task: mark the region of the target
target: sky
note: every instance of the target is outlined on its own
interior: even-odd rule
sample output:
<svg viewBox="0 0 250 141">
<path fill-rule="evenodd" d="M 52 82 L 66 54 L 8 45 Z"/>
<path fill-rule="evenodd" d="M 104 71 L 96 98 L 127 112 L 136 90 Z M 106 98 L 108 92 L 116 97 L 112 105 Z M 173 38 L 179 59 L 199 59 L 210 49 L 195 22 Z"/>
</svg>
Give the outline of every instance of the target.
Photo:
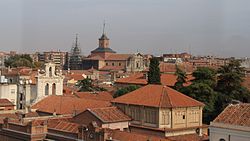
<svg viewBox="0 0 250 141">
<path fill-rule="evenodd" d="M 15 50 L 21 53 L 29 53 L 47 51 L 70 51 L 76 35 L 78 33 L 81 50 L 83 55 L 89 55 L 91 50 L 94 50 L 98 45 L 98 38 L 101 36 L 104 19 L 106 24 L 105 32 L 110 39 L 110 47 L 118 53 L 132 53 L 139 52 L 147 54 L 161 55 L 167 53 L 176 53 L 187 52 L 196 55 L 211 55 L 225 57 L 250 57 L 250 0 L 0 0 L 0 51 L 8 51 Z"/>
</svg>

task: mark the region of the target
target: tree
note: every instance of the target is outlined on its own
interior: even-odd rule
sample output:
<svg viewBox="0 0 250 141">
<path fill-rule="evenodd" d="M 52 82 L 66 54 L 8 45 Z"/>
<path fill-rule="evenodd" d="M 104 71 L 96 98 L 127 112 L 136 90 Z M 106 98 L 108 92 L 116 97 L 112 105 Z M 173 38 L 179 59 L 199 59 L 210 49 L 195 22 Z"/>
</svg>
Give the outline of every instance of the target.
<svg viewBox="0 0 250 141">
<path fill-rule="evenodd" d="M 203 110 L 204 122 L 207 123 L 212 120 L 215 116 L 214 111 L 215 109 L 214 104 L 216 100 L 217 96 L 217 92 L 213 90 L 216 84 L 216 71 L 213 69 L 205 67 L 200 67 L 202 68 L 197 68 L 197 70 L 193 72 L 193 76 L 196 78 L 193 80 L 192 79 L 192 84 L 188 86 L 181 89 L 181 93 L 182 92 L 195 99 L 204 103 L 205 105 L 204 109 Z"/>
<path fill-rule="evenodd" d="M 177 77 L 177 81 L 174 86 L 174 87 L 176 90 L 180 90 L 184 87 L 183 84 L 186 83 L 187 76 L 185 71 L 181 70 L 176 64 L 176 70 L 175 74 Z"/>
<path fill-rule="evenodd" d="M 141 87 L 137 85 L 129 85 L 129 86 L 122 88 L 119 89 L 115 92 L 114 97 L 115 98 L 123 95 L 133 91 Z"/>
<path fill-rule="evenodd" d="M 218 69 L 218 79 L 217 90 L 224 93 L 233 98 L 235 96 L 233 91 L 241 89 L 242 85 L 240 84 L 243 82 L 244 74 L 244 67 L 243 69 L 240 65 L 240 62 L 236 60 L 231 60 L 228 64 L 223 66 Z"/>
<path fill-rule="evenodd" d="M 150 59 L 150 62 L 148 76 L 148 84 L 161 84 L 160 72 L 159 63 L 158 59 L 154 57 Z"/>
<path fill-rule="evenodd" d="M 200 67 L 195 71 L 194 71 L 192 75 L 194 75 L 192 76 L 196 78 L 192 81 L 195 82 L 204 83 L 208 85 L 213 88 L 216 86 L 216 71 L 214 69 L 207 67 Z"/>
<path fill-rule="evenodd" d="M 34 65 L 33 66 L 33 61 L 31 57 L 29 55 L 25 54 L 23 55 L 16 55 L 12 56 L 5 60 L 5 66 L 8 67 L 24 67 L 22 66 L 29 67 L 33 67 Z"/>
<path fill-rule="evenodd" d="M 106 91 L 106 89 L 101 87 L 96 86 L 94 85 L 92 80 L 88 78 L 81 80 L 77 82 L 76 86 L 78 87 L 80 92 L 86 92 L 101 91 Z"/>
<path fill-rule="evenodd" d="M 218 98 L 216 102 L 216 106 L 218 107 L 216 113 L 218 114 L 226 107 L 229 102 L 230 104 L 232 100 L 238 100 L 242 102 L 249 102 L 247 101 L 250 97 L 250 93 L 248 89 L 242 86 L 242 82 L 244 81 L 245 74 L 244 76 L 244 68 L 242 67 L 241 66 L 239 61 L 237 60 L 232 60 L 227 64 L 225 65 L 220 67 L 218 70 L 218 82 L 216 87 L 216 91 L 217 91 L 220 93 Z"/>
</svg>

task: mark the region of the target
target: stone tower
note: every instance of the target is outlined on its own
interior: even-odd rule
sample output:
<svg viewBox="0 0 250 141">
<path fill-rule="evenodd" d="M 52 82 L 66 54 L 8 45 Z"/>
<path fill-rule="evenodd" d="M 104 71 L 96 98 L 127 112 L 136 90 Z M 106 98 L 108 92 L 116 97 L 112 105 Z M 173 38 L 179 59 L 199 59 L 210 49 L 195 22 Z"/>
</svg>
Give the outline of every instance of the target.
<svg viewBox="0 0 250 141">
<path fill-rule="evenodd" d="M 76 35 L 75 44 L 73 46 L 71 50 L 71 52 L 69 60 L 69 68 L 72 70 L 80 70 L 82 67 L 81 68 L 82 64 L 81 53 L 81 49 L 78 47 L 80 46 L 78 42 L 78 37 L 76 33 Z"/>
<path fill-rule="evenodd" d="M 42 98 L 49 95 L 63 95 L 63 81 L 64 77 L 61 70 L 57 70 L 56 68 L 56 64 L 49 62 L 50 63 L 45 63 L 45 69 L 40 71 L 40 70 L 38 71 L 37 82 L 37 99 L 41 99 Z"/>
<path fill-rule="evenodd" d="M 104 22 L 103 28 L 103 32 L 100 38 L 99 39 L 99 44 L 98 48 L 94 49 L 96 50 L 91 51 L 91 56 L 99 56 L 104 58 L 111 54 L 115 53 L 117 52 L 113 51 L 110 47 L 109 49 L 109 39 L 105 33 L 105 24 Z"/>
</svg>

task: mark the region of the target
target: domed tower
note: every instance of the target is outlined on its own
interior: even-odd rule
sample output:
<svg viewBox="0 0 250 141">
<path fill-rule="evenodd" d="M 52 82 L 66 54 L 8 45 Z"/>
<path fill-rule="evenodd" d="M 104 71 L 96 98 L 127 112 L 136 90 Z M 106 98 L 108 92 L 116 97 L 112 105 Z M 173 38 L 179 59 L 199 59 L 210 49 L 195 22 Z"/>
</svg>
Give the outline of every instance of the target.
<svg viewBox="0 0 250 141">
<path fill-rule="evenodd" d="M 82 65 L 81 53 L 81 49 L 79 48 L 78 37 L 76 33 L 76 35 L 75 44 L 73 46 L 71 50 L 71 54 L 69 60 L 69 68 L 72 70 L 80 70 Z"/>
<path fill-rule="evenodd" d="M 103 28 L 103 32 L 100 38 L 99 39 L 99 44 L 98 48 L 94 49 L 96 50 L 91 51 L 91 56 L 96 56 L 96 55 L 100 56 L 104 58 L 108 56 L 110 54 L 117 53 L 110 48 L 109 47 L 109 39 L 105 33 L 105 24 L 104 22 Z"/>
</svg>

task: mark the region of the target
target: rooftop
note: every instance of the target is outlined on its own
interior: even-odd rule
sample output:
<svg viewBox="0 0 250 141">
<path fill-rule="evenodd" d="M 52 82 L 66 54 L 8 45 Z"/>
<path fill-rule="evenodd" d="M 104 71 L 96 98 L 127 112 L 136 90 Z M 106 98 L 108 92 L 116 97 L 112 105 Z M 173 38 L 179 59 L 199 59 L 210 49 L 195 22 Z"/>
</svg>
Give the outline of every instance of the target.
<svg viewBox="0 0 250 141">
<path fill-rule="evenodd" d="M 52 95 L 45 98 L 34 105 L 33 104 L 32 109 L 37 109 L 38 112 L 53 113 L 55 112 L 57 114 L 73 114 L 74 112 L 79 113 L 89 108 L 107 107 L 111 106 L 111 103 L 107 101 L 97 100 L 88 99 L 82 98 L 78 98 L 71 96 L 60 96 Z"/>
<path fill-rule="evenodd" d="M 116 107 L 105 107 L 103 108 L 96 108 L 88 109 L 89 113 L 90 112 L 103 122 L 105 123 L 118 122 L 125 121 L 129 121 L 132 119 L 126 115 Z"/>
<path fill-rule="evenodd" d="M 149 84 L 151 85 L 147 85 L 129 93 L 114 99 L 112 102 L 117 103 L 140 105 L 154 107 L 166 107 L 170 108 L 177 107 L 189 107 L 200 106 L 204 106 L 204 104 L 173 89 L 169 87 L 161 85 L 155 85 Z"/>
<path fill-rule="evenodd" d="M 243 126 L 250 127 L 250 104 L 248 103 L 239 103 L 241 104 L 230 105 L 226 107 L 222 113 L 217 116 L 213 122 L 218 123 L 228 124 L 232 125 Z"/>
</svg>

